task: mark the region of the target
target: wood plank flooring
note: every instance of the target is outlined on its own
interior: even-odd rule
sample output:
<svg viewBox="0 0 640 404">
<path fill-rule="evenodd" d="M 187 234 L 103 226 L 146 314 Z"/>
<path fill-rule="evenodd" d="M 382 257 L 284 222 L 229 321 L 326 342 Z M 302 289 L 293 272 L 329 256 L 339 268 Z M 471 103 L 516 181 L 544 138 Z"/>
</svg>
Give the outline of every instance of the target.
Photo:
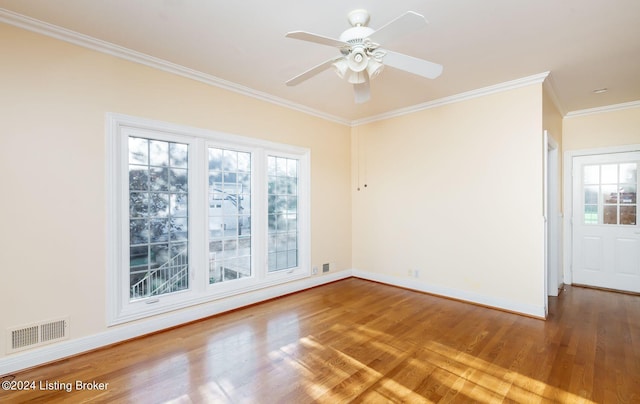
<svg viewBox="0 0 640 404">
<path fill-rule="evenodd" d="M 2 378 L 6 381 L 46 383 L 32 391 L 10 392 L 0 390 L 0 401 L 16 402 L 231 403 L 306 403 L 485 402 L 640 403 L 640 296 L 574 287 L 569 287 L 557 298 L 551 298 L 549 320 L 543 321 L 357 279 L 351 278 L 187 325 Z M 77 390 L 76 381 L 108 384 L 103 389 Z"/>
</svg>

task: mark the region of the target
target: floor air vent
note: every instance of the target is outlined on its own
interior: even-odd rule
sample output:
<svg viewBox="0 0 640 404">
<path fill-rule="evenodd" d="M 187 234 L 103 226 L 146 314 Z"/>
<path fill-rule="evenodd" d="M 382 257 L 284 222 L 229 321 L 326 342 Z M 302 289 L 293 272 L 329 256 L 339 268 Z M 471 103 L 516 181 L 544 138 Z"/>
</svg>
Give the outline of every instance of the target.
<svg viewBox="0 0 640 404">
<path fill-rule="evenodd" d="M 68 317 L 56 320 L 31 324 L 26 326 L 9 329 L 8 348 L 8 353 L 11 353 L 32 348 L 68 338 L 69 321 Z"/>
</svg>

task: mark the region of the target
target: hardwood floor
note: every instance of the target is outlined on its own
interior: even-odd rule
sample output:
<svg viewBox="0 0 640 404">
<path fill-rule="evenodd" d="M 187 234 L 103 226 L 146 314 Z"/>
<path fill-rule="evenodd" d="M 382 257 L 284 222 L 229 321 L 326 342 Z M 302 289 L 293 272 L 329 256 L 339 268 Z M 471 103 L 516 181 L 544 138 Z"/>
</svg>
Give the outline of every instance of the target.
<svg viewBox="0 0 640 404">
<path fill-rule="evenodd" d="M 23 402 L 65 402 L 198 403 L 208 402 L 251 403 L 363 402 L 370 403 L 407 402 L 494 402 L 640 403 L 640 296 L 574 287 L 551 299 L 549 320 L 543 321 L 352 278 L 240 310 L 5 377 L 4 381 L 36 381 L 36 390 L 17 392 L 0 391 L 0 401 Z M 108 384 L 103 389 L 77 390 L 76 381 Z"/>
</svg>

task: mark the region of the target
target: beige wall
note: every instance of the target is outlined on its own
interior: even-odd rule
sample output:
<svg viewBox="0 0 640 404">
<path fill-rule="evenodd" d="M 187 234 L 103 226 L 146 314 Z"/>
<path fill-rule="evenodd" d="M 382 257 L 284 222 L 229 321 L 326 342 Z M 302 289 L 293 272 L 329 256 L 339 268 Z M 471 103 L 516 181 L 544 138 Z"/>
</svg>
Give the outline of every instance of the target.
<svg viewBox="0 0 640 404">
<path fill-rule="evenodd" d="M 542 125 L 542 84 L 525 87 L 426 110 L 408 115 L 355 127 L 352 132 L 354 174 L 353 215 L 353 267 L 393 277 L 408 279 L 408 269 L 419 269 L 420 277 L 412 282 L 438 288 L 461 291 L 461 295 L 485 296 L 493 301 L 529 307 L 543 307 L 543 286 L 542 157 L 543 148 Z M 359 181 L 362 190 L 356 190 Z"/>
<path fill-rule="evenodd" d="M 543 85 L 543 128 L 548 131 L 552 138 L 561 146 L 562 142 L 563 132 L 562 123 L 563 117 L 561 113 L 554 102 L 550 92 Z"/>
<path fill-rule="evenodd" d="M 544 85 L 543 88 L 543 128 L 548 131 L 550 137 L 557 143 L 558 149 L 557 153 L 558 159 L 558 192 L 557 191 L 558 199 L 557 203 L 561 213 L 562 211 L 562 168 L 563 132 L 563 116 L 562 114 L 553 100 L 549 91 Z"/>
<path fill-rule="evenodd" d="M 563 123 L 563 131 L 564 137 L 563 148 L 565 151 L 616 146 L 640 144 L 640 106 L 633 108 L 623 109 L 584 115 L 565 117 Z"/>
<path fill-rule="evenodd" d="M 333 263 L 332 272 L 351 268 L 350 128 L 287 109 L 6 25 L 0 23 L 0 115 L 0 169 L 4 190 L 0 205 L 0 238 L 2 278 L 0 282 L 0 339 L 4 338 L 6 328 L 71 315 L 71 338 L 78 338 L 104 331 L 105 327 L 105 112 L 114 112 L 307 147 L 311 150 L 312 264 Z M 4 341 L 0 341 L 0 358 L 4 352 Z"/>
</svg>

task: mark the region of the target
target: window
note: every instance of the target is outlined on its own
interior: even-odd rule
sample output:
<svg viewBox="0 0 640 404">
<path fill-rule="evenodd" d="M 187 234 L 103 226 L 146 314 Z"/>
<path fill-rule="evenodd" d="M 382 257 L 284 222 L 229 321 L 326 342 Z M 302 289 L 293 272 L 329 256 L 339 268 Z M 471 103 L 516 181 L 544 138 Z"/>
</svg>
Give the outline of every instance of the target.
<svg viewBox="0 0 640 404">
<path fill-rule="evenodd" d="M 188 252 L 188 145 L 130 136 L 128 140 L 129 206 L 129 254 L 130 298 L 134 300 L 187 289 L 189 277 Z"/>
<path fill-rule="evenodd" d="M 637 163 L 623 163 L 617 164 L 585 165 L 583 169 L 584 199 L 584 224 L 593 224 L 636 225 L 637 202 L 636 198 L 637 192 L 637 174 L 638 170 Z"/>
<path fill-rule="evenodd" d="M 268 156 L 267 164 L 268 178 L 268 232 L 269 238 L 268 271 L 276 271 L 296 267 L 298 262 L 298 227 L 297 223 L 298 211 L 298 160 L 294 159 L 274 156 Z"/>
<path fill-rule="evenodd" d="M 214 147 L 208 147 L 208 156 L 209 228 L 209 284 L 217 283 L 251 276 L 251 153 Z"/>
<path fill-rule="evenodd" d="M 302 148 L 109 113 L 107 130 L 108 238 L 108 286 L 109 324 L 116 324 L 309 276 L 309 151 Z"/>
</svg>

